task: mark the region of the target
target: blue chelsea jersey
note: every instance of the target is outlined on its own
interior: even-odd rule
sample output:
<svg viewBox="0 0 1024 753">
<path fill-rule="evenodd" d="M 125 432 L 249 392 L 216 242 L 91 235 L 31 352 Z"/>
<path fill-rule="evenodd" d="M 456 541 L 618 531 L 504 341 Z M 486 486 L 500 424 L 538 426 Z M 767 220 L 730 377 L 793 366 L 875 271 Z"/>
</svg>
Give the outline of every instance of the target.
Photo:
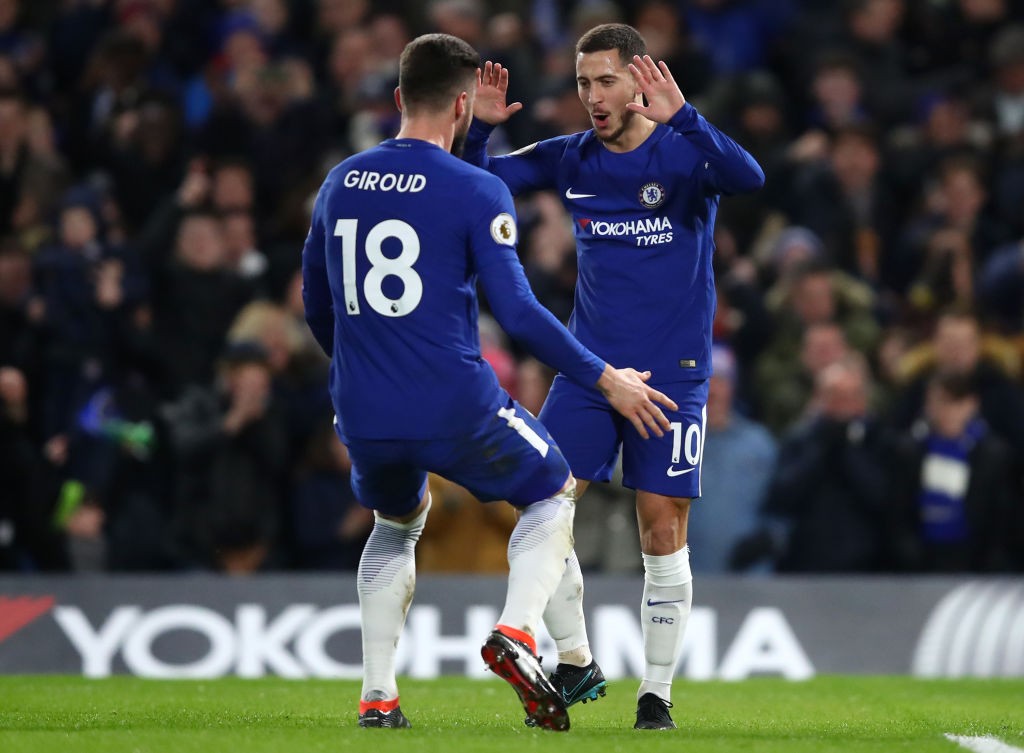
<svg viewBox="0 0 1024 753">
<path fill-rule="evenodd" d="M 500 324 L 541 359 L 585 384 L 595 384 L 605 363 L 581 346 L 533 297 L 515 252 L 517 231 L 510 191 L 496 178 L 456 158 L 433 144 L 415 139 L 393 139 L 342 162 L 330 172 L 318 194 L 303 254 L 303 290 L 307 323 L 331 360 L 330 391 L 342 436 L 375 439 L 424 439 L 460 436 L 507 400 L 490 366 L 481 358 L 477 326 L 478 306 L 476 287 L 478 278 Z"/>
<path fill-rule="evenodd" d="M 652 383 L 705 379 L 711 375 L 710 353 L 716 300 L 712 263 L 714 225 L 720 194 L 749 192 L 763 186 L 764 174 L 751 156 L 686 104 L 667 124 L 659 124 L 640 146 L 622 154 L 605 149 L 592 130 L 542 141 L 504 157 L 487 157 L 486 142 L 490 128 L 476 120 L 470 130 L 464 158 L 500 177 L 514 193 L 543 189 L 556 190 L 573 220 L 579 271 L 570 330 L 589 348 L 615 366 L 652 371 Z"/>
</svg>

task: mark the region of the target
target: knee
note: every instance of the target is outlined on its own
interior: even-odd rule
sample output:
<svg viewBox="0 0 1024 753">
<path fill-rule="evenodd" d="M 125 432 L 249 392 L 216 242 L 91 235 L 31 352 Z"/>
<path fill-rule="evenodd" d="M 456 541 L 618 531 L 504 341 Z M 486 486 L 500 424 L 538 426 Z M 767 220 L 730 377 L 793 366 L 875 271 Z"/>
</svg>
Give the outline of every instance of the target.
<svg viewBox="0 0 1024 753">
<path fill-rule="evenodd" d="M 641 546 L 643 553 L 656 556 L 668 555 L 680 550 L 685 544 L 685 534 L 676 526 L 670 525 L 652 525 L 648 530 L 641 532 Z"/>
<path fill-rule="evenodd" d="M 689 501 L 684 504 L 674 503 L 659 506 L 656 515 L 641 516 L 640 523 L 641 548 L 645 554 L 656 555 L 667 555 L 678 551 L 686 545 L 686 537 Z"/>
</svg>

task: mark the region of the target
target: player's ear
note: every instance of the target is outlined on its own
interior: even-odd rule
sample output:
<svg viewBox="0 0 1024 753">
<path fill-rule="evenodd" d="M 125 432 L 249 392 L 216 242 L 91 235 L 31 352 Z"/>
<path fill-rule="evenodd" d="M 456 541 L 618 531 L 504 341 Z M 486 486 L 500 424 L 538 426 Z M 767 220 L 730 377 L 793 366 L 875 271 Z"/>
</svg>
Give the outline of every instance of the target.
<svg viewBox="0 0 1024 753">
<path fill-rule="evenodd" d="M 455 102 L 455 120 L 461 120 L 469 106 L 469 93 L 463 90 L 458 96 Z"/>
<path fill-rule="evenodd" d="M 402 113 L 402 107 L 401 96 L 399 87 L 395 87 L 394 92 L 394 98 L 397 109 Z"/>
</svg>

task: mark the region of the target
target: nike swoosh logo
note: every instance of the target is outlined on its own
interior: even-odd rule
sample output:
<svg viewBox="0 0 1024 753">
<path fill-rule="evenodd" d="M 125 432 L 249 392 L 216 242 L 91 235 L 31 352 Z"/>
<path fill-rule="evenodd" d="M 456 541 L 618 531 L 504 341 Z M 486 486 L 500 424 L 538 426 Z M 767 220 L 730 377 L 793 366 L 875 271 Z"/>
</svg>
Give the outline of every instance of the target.
<svg viewBox="0 0 1024 753">
<path fill-rule="evenodd" d="M 592 194 L 574 193 L 571 187 L 566 189 L 565 195 L 566 199 L 572 200 L 573 199 L 578 199 L 596 197 L 596 195 Z"/>
<path fill-rule="evenodd" d="M 563 701 L 568 704 L 575 695 L 585 684 L 590 678 L 594 671 L 590 670 L 584 675 L 583 679 L 568 693 L 563 687 L 562 692 Z"/>
<path fill-rule="evenodd" d="M 695 469 L 693 467 L 681 470 L 676 470 L 670 465 L 666 472 L 668 476 L 673 477 L 679 476 L 693 471 Z"/>
<path fill-rule="evenodd" d="M 669 604 L 684 602 L 686 599 L 673 600 L 659 601 L 648 599 L 647 601 L 647 605 L 653 607 L 653 606 Z"/>
</svg>

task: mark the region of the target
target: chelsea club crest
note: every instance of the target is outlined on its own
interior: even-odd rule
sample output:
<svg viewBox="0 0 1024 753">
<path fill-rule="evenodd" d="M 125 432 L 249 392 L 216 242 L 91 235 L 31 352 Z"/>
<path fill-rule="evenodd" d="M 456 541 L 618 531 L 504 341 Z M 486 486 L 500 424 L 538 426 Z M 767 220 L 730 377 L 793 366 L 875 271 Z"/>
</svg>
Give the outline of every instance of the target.
<svg viewBox="0 0 1024 753">
<path fill-rule="evenodd" d="M 639 199 L 642 205 L 650 209 L 660 206 L 665 201 L 665 191 L 663 186 L 656 182 L 649 182 L 642 186 L 639 193 Z"/>
</svg>

